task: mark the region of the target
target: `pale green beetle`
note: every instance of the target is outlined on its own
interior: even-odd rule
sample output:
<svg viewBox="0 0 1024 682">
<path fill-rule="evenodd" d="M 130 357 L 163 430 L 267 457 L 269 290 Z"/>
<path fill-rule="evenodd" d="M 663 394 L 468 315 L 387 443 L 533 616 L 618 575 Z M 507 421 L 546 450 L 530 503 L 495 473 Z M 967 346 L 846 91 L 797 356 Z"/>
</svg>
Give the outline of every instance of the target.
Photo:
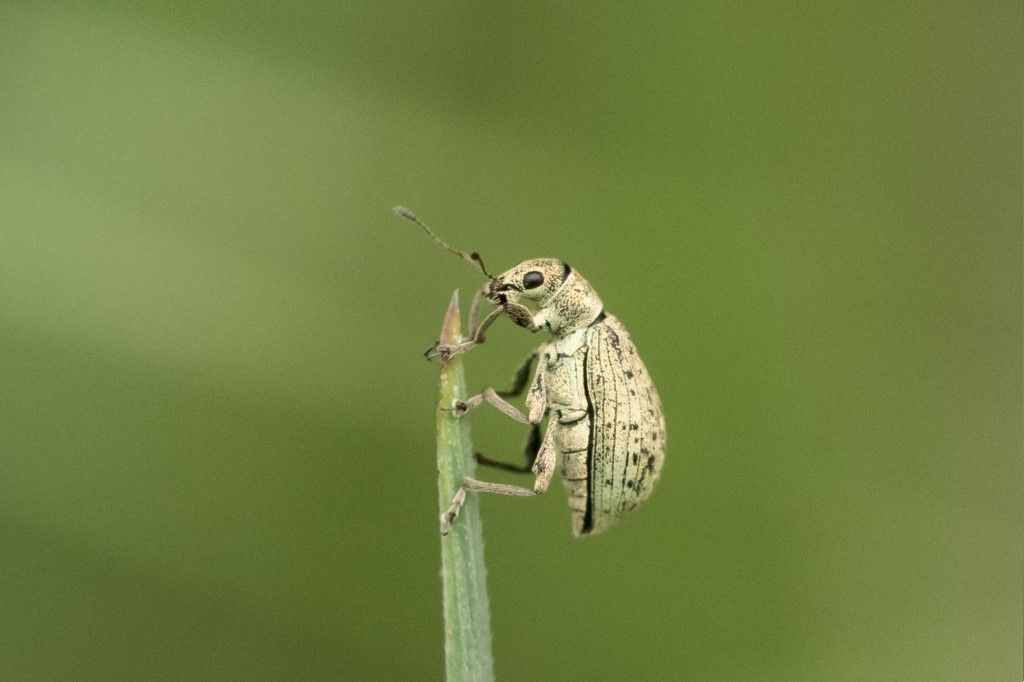
<svg viewBox="0 0 1024 682">
<path fill-rule="evenodd" d="M 532 426 L 525 466 L 519 467 L 477 455 L 477 462 L 505 469 L 536 474 L 532 489 L 466 478 L 441 519 L 443 534 L 456 518 L 468 491 L 528 496 L 545 492 L 558 464 L 568 493 L 574 535 L 598 534 L 649 497 L 661 470 L 665 448 L 665 425 L 659 396 L 629 335 L 617 318 L 605 312 L 600 298 L 588 282 L 564 261 L 546 258 L 527 260 L 497 277 L 489 275 L 477 253 L 468 254 L 448 246 L 408 209 L 396 206 L 395 213 L 421 226 L 439 245 L 476 264 L 488 280 L 475 299 L 469 316 L 473 337 L 455 346 L 430 348 L 426 356 L 447 358 L 483 343 L 486 330 L 502 313 L 534 333 L 546 328 L 554 338 L 531 355 L 517 373 L 513 388 L 502 393 L 490 388 L 452 407 L 460 415 L 486 401 L 515 420 Z M 540 361 L 527 396 L 525 415 L 502 398 L 523 393 L 533 361 Z M 476 326 L 478 307 L 485 297 L 496 307 Z M 549 422 L 541 439 L 540 424 L 546 416 Z M 536 314 L 522 304 L 524 300 L 536 306 Z"/>
</svg>

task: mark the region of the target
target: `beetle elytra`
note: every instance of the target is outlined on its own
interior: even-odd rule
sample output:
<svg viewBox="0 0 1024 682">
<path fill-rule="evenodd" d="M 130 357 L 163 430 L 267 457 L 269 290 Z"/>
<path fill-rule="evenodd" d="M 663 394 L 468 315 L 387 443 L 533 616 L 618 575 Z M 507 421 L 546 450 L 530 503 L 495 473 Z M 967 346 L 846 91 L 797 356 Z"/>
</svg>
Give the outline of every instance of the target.
<svg viewBox="0 0 1024 682">
<path fill-rule="evenodd" d="M 526 359 L 509 391 L 500 392 L 490 388 L 451 407 L 459 416 L 486 402 L 512 418 L 531 427 L 526 464 L 520 467 L 476 455 L 478 463 L 536 475 L 532 488 L 465 479 L 454 496 L 450 508 L 441 515 L 441 531 L 445 534 L 456 518 L 468 492 L 485 492 L 528 497 L 545 492 L 558 466 L 567 491 L 574 535 L 592 535 L 604 530 L 648 498 L 659 475 L 665 453 L 665 425 L 660 398 L 629 335 L 617 318 L 605 312 L 601 299 L 588 281 L 564 261 L 548 258 L 530 259 L 495 277 L 488 272 L 478 254 L 462 252 L 445 243 L 409 210 L 398 206 L 394 212 L 422 227 L 440 246 L 475 264 L 488 280 L 475 296 L 468 321 L 473 336 L 453 346 L 433 345 L 426 357 L 446 359 L 483 343 L 488 327 L 503 314 L 533 333 L 546 329 L 553 336 Z M 519 395 L 528 387 L 525 415 L 503 398 Z M 477 324 L 479 306 L 485 299 L 495 307 Z M 540 428 L 545 417 L 549 420 L 542 438 Z M 535 361 L 538 365 L 531 382 L 528 377 Z M 535 314 L 524 302 L 536 307 Z"/>
</svg>

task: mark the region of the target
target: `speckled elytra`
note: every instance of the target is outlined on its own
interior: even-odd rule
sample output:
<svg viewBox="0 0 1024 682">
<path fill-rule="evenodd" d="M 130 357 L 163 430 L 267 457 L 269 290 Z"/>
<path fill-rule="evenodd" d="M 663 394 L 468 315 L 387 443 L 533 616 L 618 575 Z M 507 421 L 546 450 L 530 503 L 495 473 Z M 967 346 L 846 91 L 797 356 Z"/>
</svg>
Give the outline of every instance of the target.
<svg viewBox="0 0 1024 682">
<path fill-rule="evenodd" d="M 563 260 L 544 258 L 527 260 L 496 277 L 487 272 L 479 255 L 460 251 L 446 244 L 408 209 L 396 206 L 395 213 L 421 226 L 439 245 L 476 265 L 488 280 L 475 296 L 470 312 L 469 328 L 475 331 L 469 339 L 452 346 L 433 345 L 426 357 L 446 359 L 484 343 L 486 329 L 502 314 L 533 333 L 547 328 L 553 338 L 530 355 L 516 374 L 513 387 L 508 392 L 485 388 L 481 393 L 451 406 L 458 416 L 486 402 L 517 421 L 531 426 L 526 465 L 518 466 L 475 455 L 479 464 L 536 475 L 532 489 L 466 478 L 441 517 L 441 533 L 446 534 L 464 502 L 467 491 L 531 497 L 546 491 L 557 465 L 568 492 L 574 535 L 592 535 L 604 530 L 648 498 L 661 470 L 665 448 L 665 425 L 659 396 L 629 335 L 618 319 L 604 310 L 602 301 L 592 286 Z M 502 398 L 520 395 L 527 386 L 532 364 L 539 361 L 526 399 L 527 415 Z M 479 307 L 485 299 L 496 307 L 477 325 Z M 520 302 L 525 300 L 537 307 L 536 314 Z M 546 416 L 549 424 L 541 438 L 541 425 Z"/>
</svg>

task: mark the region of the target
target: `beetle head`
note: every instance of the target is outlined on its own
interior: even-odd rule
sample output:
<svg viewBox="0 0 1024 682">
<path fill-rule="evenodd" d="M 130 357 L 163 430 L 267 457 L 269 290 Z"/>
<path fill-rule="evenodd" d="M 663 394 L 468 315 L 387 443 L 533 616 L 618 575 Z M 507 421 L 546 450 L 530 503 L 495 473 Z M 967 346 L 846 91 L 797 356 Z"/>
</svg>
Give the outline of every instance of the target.
<svg viewBox="0 0 1024 682">
<path fill-rule="evenodd" d="M 556 259 L 543 258 L 527 260 L 493 279 L 489 285 L 488 296 L 494 302 L 500 304 L 505 301 L 518 302 L 524 299 L 533 302 L 539 307 L 544 307 L 552 297 L 563 285 L 571 272 L 569 264 Z"/>
<path fill-rule="evenodd" d="M 545 325 L 555 336 L 561 336 L 583 328 L 600 319 L 603 312 L 603 303 L 589 283 L 566 263 L 556 259 L 532 259 L 524 262 L 495 278 L 488 285 L 488 297 L 497 305 L 531 302 L 539 311 L 533 318 L 534 323 Z"/>
</svg>

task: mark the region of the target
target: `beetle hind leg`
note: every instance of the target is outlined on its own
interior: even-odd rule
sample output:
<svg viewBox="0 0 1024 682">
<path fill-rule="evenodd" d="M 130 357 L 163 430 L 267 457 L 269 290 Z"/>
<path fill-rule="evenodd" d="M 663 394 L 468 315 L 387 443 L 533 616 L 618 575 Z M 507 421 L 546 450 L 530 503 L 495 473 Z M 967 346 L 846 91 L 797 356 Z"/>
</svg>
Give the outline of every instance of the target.
<svg viewBox="0 0 1024 682">
<path fill-rule="evenodd" d="M 537 475 L 532 488 L 482 481 L 471 478 L 465 478 L 452 499 L 450 507 L 440 516 L 441 525 L 440 530 L 442 535 L 447 535 L 451 526 L 465 502 L 468 492 L 485 492 L 513 496 L 533 496 L 546 492 L 554 471 L 555 452 L 549 449 L 542 449 L 533 466 L 533 470 Z"/>
<path fill-rule="evenodd" d="M 533 489 L 505 484 L 487 482 L 469 478 L 465 478 L 453 497 L 450 506 L 440 517 L 442 535 L 447 535 L 451 525 L 457 517 L 466 500 L 467 492 L 486 492 L 514 496 L 533 496 L 539 494 L 544 490 L 537 490 L 536 484 Z"/>
</svg>

